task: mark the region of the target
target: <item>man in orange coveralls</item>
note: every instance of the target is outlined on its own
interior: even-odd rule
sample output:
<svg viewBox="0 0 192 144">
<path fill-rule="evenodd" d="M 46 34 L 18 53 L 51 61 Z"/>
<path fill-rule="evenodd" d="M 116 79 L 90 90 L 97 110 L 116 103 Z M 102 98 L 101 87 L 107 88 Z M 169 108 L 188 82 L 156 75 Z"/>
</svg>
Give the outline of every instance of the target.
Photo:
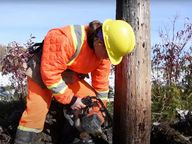
<svg viewBox="0 0 192 144">
<path fill-rule="evenodd" d="M 90 22 L 88 26 L 78 25 L 71 25 L 59 28 L 55 28 L 50 30 L 45 37 L 42 51 L 40 71 L 43 82 L 47 88 L 43 88 L 32 79 L 28 77 L 28 92 L 26 108 L 20 120 L 15 139 L 15 144 L 23 144 L 32 143 L 34 135 L 42 131 L 44 126 L 45 119 L 50 106 L 51 101 L 53 96 L 58 102 L 65 104 L 69 104 L 72 109 L 80 109 L 86 107 L 81 101 L 82 98 L 88 96 L 99 96 L 103 101 L 107 99 L 109 88 L 109 83 L 108 78 L 110 70 L 110 64 L 116 65 L 120 63 L 123 56 L 131 52 L 135 45 L 135 36 L 132 27 L 126 22 L 122 20 L 116 20 L 106 19 L 103 24 L 98 21 Z M 91 72 L 92 87 L 82 79 L 79 77 L 83 74 L 87 74 Z M 99 119 L 103 120 L 101 114 Z M 94 112 L 98 114 L 98 109 Z"/>
</svg>

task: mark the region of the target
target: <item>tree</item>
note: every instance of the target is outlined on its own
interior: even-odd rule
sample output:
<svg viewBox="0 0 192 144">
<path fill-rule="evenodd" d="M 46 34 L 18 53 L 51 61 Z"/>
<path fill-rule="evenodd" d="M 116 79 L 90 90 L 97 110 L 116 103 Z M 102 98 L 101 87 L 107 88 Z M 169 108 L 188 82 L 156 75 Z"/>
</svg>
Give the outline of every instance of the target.
<svg viewBox="0 0 192 144">
<path fill-rule="evenodd" d="M 177 17 L 176 15 L 170 25 L 166 25 L 166 27 L 162 28 L 159 33 L 160 41 L 153 46 L 152 47 L 152 56 L 153 54 L 152 61 L 152 100 L 153 102 L 152 107 L 152 111 L 153 121 L 160 121 L 171 120 L 175 119 L 176 111 L 175 113 L 176 108 L 183 109 L 191 109 L 192 105 L 192 100 L 191 102 L 192 96 L 192 45 L 191 47 L 192 39 L 192 24 L 189 18 L 185 19 L 183 27 L 180 29 L 176 27 Z"/>
<path fill-rule="evenodd" d="M 133 26 L 136 36 L 136 46 L 135 50 L 131 55 L 125 56 L 121 64 L 115 68 L 115 91 L 114 114 L 114 119 L 113 140 L 114 144 L 150 144 L 151 114 L 151 89 L 150 76 L 151 72 L 150 51 L 150 25 L 149 18 L 150 20 L 149 8 L 150 0 L 117 0 L 117 8 L 116 19 L 123 19 L 129 22 Z"/>
<path fill-rule="evenodd" d="M 153 52 L 152 67 L 152 71 L 154 74 L 153 80 L 159 83 L 161 81 L 165 82 L 163 84 L 171 85 L 172 84 L 176 84 L 180 83 L 182 78 L 184 74 L 184 70 L 191 64 L 191 59 L 192 45 L 191 47 L 192 39 L 192 24 L 187 17 L 186 20 L 184 24 L 184 26 L 181 30 L 177 30 L 175 24 L 176 26 L 176 21 L 178 17 L 177 16 L 173 18 L 172 25 L 173 26 L 169 27 L 167 26 L 159 32 L 160 42 L 156 44 L 152 47 Z"/>
</svg>

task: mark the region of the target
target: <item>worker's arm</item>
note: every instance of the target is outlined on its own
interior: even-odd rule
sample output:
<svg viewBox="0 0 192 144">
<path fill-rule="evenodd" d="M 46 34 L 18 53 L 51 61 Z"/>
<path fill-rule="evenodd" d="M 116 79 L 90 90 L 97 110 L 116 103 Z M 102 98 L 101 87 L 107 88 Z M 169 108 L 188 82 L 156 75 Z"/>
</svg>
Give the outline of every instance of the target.
<svg viewBox="0 0 192 144">
<path fill-rule="evenodd" d="M 67 68 L 67 64 L 70 58 L 75 52 L 75 50 L 73 48 L 69 38 L 59 29 L 53 29 L 49 31 L 44 40 L 43 53 L 41 59 L 41 76 L 44 83 L 47 87 L 47 88 L 51 90 L 53 94 L 53 96 L 58 96 L 62 97 L 66 88 L 67 88 L 67 84 L 65 82 L 62 78 L 62 74 Z M 72 99 L 73 95 L 69 94 L 67 96 L 65 95 L 62 100 L 62 103 L 70 103 Z"/>
<path fill-rule="evenodd" d="M 105 98 L 107 98 L 109 90 L 109 81 L 110 65 L 110 61 L 106 59 L 104 60 L 103 60 L 101 64 L 98 67 L 98 68 L 91 73 L 92 81 L 92 85 L 96 91 L 98 96 Z"/>
</svg>

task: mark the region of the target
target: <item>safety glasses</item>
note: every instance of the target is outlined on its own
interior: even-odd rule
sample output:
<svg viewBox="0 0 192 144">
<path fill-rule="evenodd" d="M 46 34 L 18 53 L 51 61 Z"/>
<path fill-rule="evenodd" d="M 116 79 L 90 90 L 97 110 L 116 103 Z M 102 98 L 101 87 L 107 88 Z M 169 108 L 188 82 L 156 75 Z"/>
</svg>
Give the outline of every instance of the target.
<svg viewBox="0 0 192 144">
<path fill-rule="evenodd" d="M 102 30 L 100 29 L 97 34 L 97 36 L 101 41 L 102 39 L 103 44 L 104 42 L 104 40 Z"/>
</svg>

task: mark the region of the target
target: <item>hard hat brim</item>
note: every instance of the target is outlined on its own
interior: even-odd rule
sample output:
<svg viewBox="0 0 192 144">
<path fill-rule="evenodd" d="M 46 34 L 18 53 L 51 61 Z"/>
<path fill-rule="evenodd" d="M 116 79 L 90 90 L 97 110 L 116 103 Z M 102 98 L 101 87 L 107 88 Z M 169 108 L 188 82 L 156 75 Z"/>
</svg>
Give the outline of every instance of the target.
<svg viewBox="0 0 192 144">
<path fill-rule="evenodd" d="M 121 62 L 123 57 L 121 56 L 116 56 L 116 55 L 111 52 L 113 51 L 111 51 L 106 48 L 108 55 L 108 56 L 110 60 L 113 65 L 117 65 Z"/>
<path fill-rule="evenodd" d="M 114 65 L 118 65 L 121 61 L 122 60 L 122 56 L 118 56 L 113 53 L 112 53 L 111 49 L 114 49 L 110 47 L 112 46 L 107 42 L 108 36 L 104 33 L 106 32 L 108 28 L 107 29 L 107 25 L 109 25 L 109 23 L 110 23 L 114 20 L 108 19 L 104 21 L 102 28 L 104 40 L 105 45 L 107 53 L 111 63 Z"/>
</svg>

